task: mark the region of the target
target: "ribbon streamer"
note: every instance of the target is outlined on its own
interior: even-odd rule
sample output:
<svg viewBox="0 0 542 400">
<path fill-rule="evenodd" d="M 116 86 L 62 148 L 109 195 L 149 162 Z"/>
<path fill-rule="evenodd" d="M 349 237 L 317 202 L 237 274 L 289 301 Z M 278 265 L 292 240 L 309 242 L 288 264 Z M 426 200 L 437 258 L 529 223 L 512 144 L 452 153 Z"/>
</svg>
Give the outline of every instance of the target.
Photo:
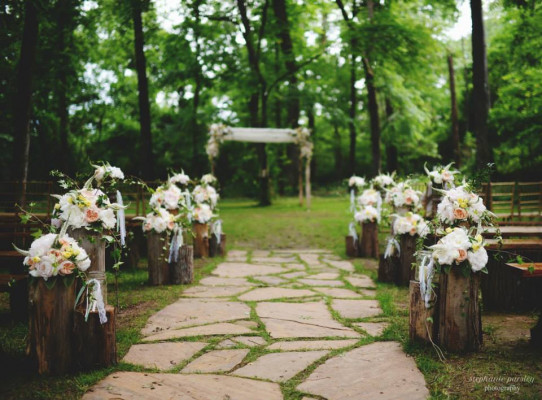
<svg viewBox="0 0 542 400">
<path fill-rule="evenodd" d="M 117 231 L 120 232 L 121 247 L 125 247 L 126 235 L 125 214 L 123 201 L 122 197 L 121 192 L 117 190 L 116 196 L 118 205 L 121 207 L 117 212 Z"/>
<path fill-rule="evenodd" d="M 424 255 L 421 262 L 419 266 L 418 278 L 420 283 L 420 292 L 423 299 L 424 299 L 425 307 L 428 308 L 430 307 L 429 302 L 431 298 L 431 286 L 435 271 L 434 266 L 434 261 L 431 255 Z"/>
<path fill-rule="evenodd" d="M 401 251 L 399 242 L 395 237 L 391 236 L 389 237 L 388 237 L 385 251 L 384 258 L 388 258 L 394 255 L 395 251 L 396 249 L 399 256 Z"/>
<path fill-rule="evenodd" d="M 215 236 L 216 236 L 217 240 L 217 244 L 220 245 L 222 230 L 222 220 L 218 219 L 220 220 L 215 221 L 212 226 L 212 231 Z"/>
<path fill-rule="evenodd" d="M 350 194 L 350 212 L 354 213 L 355 211 L 355 196 L 354 189 L 351 189 Z"/>
<path fill-rule="evenodd" d="M 183 243 L 182 229 L 178 227 L 174 232 L 173 236 L 171 240 L 169 252 L 168 263 L 171 263 L 172 261 L 177 262 L 178 260 L 179 250 Z"/>
<path fill-rule="evenodd" d="M 86 289 L 87 293 L 86 298 L 86 306 L 85 321 L 88 321 L 89 312 L 98 310 L 99 319 L 101 324 L 105 324 L 107 321 L 107 317 L 100 282 L 96 279 L 91 279 L 86 282 Z M 89 296 L 88 291 L 88 287 L 93 284 L 91 295 Z M 89 302 L 89 298 L 90 296 L 90 305 Z"/>
<path fill-rule="evenodd" d="M 349 225 L 349 236 L 352 236 L 354 244 L 354 247 L 357 247 L 358 239 L 358 237 L 356 229 L 356 224 L 353 222 L 352 221 Z"/>
</svg>

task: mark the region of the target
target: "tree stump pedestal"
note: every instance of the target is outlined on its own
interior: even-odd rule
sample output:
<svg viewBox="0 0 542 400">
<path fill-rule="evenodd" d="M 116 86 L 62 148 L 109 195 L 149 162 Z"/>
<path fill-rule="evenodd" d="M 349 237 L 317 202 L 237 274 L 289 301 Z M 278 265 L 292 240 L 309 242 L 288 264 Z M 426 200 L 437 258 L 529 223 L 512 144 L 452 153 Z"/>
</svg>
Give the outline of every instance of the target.
<svg viewBox="0 0 542 400">
<path fill-rule="evenodd" d="M 416 241 L 418 236 L 412 236 L 408 234 L 402 234 L 400 240 L 400 247 L 399 264 L 399 268 L 397 276 L 397 284 L 401 286 L 408 286 L 410 281 L 415 279 L 415 270 L 412 265 L 416 262 L 415 256 L 416 248 Z"/>
<path fill-rule="evenodd" d="M 398 256 L 393 255 L 386 258 L 382 255 L 380 255 L 378 273 L 378 282 L 394 283 L 397 281 L 397 277 L 399 269 L 400 260 Z"/>
<path fill-rule="evenodd" d="M 193 251 L 193 245 L 182 245 L 179 249 L 178 257 L 177 261 L 170 263 L 170 279 L 172 284 L 189 284 L 193 282 L 194 276 Z"/>
<path fill-rule="evenodd" d="M 450 351 L 455 352 L 464 352 L 477 351 L 480 347 L 482 343 L 482 334 L 481 311 L 478 297 L 480 285 L 480 278 L 479 274 L 470 273 L 466 278 L 458 267 L 451 267 L 449 273 L 440 273 L 439 308 L 439 342 L 441 346 Z"/>
<path fill-rule="evenodd" d="M 222 257 L 225 255 L 226 239 L 226 235 L 222 233 L 220 236 L 220 243 L 218 243 L 218 240 L 216 235 L 215 234 L 211 234 L 209 238 L 209 256 L 212 257 Z"/>
<path fill-rule="evenodd" d="M 360 240 L 359 247 L 361 257 L 378 258 L 379 254 L 378 237 L 378 226 L 376 222 L 367 222 L 361 224 L 362 228 L 362 232 Z"/>
<path fill-rule="evenodd" d="M 194 223 L 193 227 L 194 229 L 194 235 L 195 235 L 193 244 L 194 248 L 194 258 L 200 258 L 205 257 L 203 258 L 209 257 L 209 224 Z"/>
<path fill-rule="evenodd" d="M 351 258 L 354 258 L 359 256 L 358 251 L 358 243 L 354 238 L 354 237 L 349 235 L 345 237 L 346 253 L 346 255 Z"/>
<path fill-rule="evenodd" d="M 149 284 L 152 285 L 165 285 L 170 283 L 168 257 L 168 246 L 167 233 L 158 233 L 150 230 L 147 235 L 147 252 L 148 262 Z"/>
<path fill-rule="evenodd" d="M 435 291 L 436 294 L 431 295 L 430 308 L 426 308 L 424 300 L 421 295 L 420 288 L 420 282 L 412 280 L 411 279 L 409 287 L 410 298 L 409 319 L 409 336 L 411 341 L 430 342 L 437 342 L 439 324 L 438 291 L 438 287 L 429 289 Z"/>
<path fill-rule="evenodd" d="M 68 231 L 68 235 L 77 241 L 86 252 L 88 254 L 91 264 L 86 272 L 89 273 L 93 271 L 104 272 L 106 271 L 106 245 L 101 233 L 91 231 L 84 228 L 79 228 L 77 229 L 71 229 Z"/>
</svg>

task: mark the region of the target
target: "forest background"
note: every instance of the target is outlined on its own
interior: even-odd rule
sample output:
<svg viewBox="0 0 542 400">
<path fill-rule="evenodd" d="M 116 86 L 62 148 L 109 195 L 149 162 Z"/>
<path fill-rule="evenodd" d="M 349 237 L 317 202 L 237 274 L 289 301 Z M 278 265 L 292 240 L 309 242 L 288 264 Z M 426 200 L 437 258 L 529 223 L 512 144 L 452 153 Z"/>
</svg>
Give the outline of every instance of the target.
<svg viewBox="0 0 542 400">
<path fill-rule="evenodd" d="M 538 179 L 542 163 L 542 7 L 534 0 L 498 0 L 486 2 L 471 0 L 470 8 L 481 17 L 473 26 L 475 36 L 454 40 L 444 33 L 457 21 L 459 4 L 453 0 L 310 0 L 167 0 L 169 12 L 164 16 L 163 1 L 136 0 L 10 0 L 0 5 L 0 150 L 2 154 L 0 180 L 49 180 L 51 168 L 69 173 L 90 170 L 90 161 L 104 160 L 146 180 L 165 177 L 169 169 L 183 170 L 195 177 L 211 169 L 205 150 L 209 124 L 220 122 L 230 126 L 309 127 L 314 144 L 313 185 L 323 191 L 337 186 L 353 173 L 370 177 L 380 170 L 408 174 L 422 171 L 423 165 L 454 162 L 469 173 L 488 162 L 495 162 L 494 180 Z M 224 143 L 215 168 L 225 196 L 256 196 L 262 146 L 243 143 Z M 295 194 L 298 156 L 294 145 L 266 145 L 273 194 Z M 488 56 L 479 42 L 482 13 L 486 24 L 481 36 Z M 487 65 L 476 74 L 476 57 Z"/>
</svg>

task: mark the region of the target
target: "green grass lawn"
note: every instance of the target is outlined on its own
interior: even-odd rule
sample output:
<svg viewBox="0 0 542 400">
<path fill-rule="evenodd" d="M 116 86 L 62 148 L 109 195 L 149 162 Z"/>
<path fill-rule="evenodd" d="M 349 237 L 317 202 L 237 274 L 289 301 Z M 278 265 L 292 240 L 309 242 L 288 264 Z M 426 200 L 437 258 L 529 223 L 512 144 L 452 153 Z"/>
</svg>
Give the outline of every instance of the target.
<svg viewBox="0 0 542 400">
<path fill-rule="evenodd" d="M 425 377 L 434 399 L 460 398 L 507 398 L 507 394 L 485 392 L 484 385 L 473 382 L 472 377 L 495 376 L 532 376 L 537 380 L 532 384 L 522 384 L 519 399 L 541 399 L 542 354 L 530 348 L 525 339 L 503 342 L 496 334 L 500 329 L 499 321 L 484 325 L 485 347 L 479 353 L 467 355 L 446 355 L 446 361 L 441 362 L 432 347 L 408 344 L 408 289 L 378 282 L 376 294 L 385 315 L 377 319 L 390 322 L 390 326 L 379 340 L 396 340 L 402 343 L 406 351 L 413 356 Z M 252 200 L 226 200 L 219 203 L 229 249 L 326 248 L 345 258 L 344 238 L 350 218 L 348 197 L 314 197 L 311 211 L 299 206 L 295 198 L 276 199 L 273 206 L 261 208 Z M 81 374 L 76 374 L 60 377 L 38 377 L 30 369 L 25 360 L 24 355 L 27 325 L 9 320 L 7 294 L 0 294 L 0 399 L 77 399 L 93 384 L 113 371 L 141 369 L 122 363 L 112 368 Z M 119 359 L 125 355 L 129 347 L 140 340 L 140 331 L 150 315 L 177 299 L 186 286 L 173 286 L 151 287 L 147 285 L 146 263 L 143 259 L 138 268 L 122 271 L 119 283 L 119 299 L 120 309 L 117 322 L 117 336 Z M 196 281 L 209 274 L 220 259 L 196 262 Z M 364 260 L 358 259 L 353 262 L 357 271 L 366 273 L 376 280 L 376 273 Z M 302 396 L 296 392 L 294 383 L 282 386 L 286 400 L 300 400 Z M 115 296 L 110 274 L 109 302 L 114 304 Z M 376 339 L 364 338 L 363 343 Z M 507 319 L 517 317 L 510 314 Z"/>
</svg>

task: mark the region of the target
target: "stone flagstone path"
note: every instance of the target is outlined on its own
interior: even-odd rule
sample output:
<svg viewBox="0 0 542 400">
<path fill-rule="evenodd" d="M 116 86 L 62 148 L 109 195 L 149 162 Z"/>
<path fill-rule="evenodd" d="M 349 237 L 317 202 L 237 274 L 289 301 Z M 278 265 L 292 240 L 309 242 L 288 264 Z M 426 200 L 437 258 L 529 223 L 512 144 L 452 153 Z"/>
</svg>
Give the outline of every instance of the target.
<svg viewBox="0 0 542 400">
<path fill-rule="evenodd" d="M 367 276 L 355 273 L 353 265 L 324 250 L 292 250 L 272 251 L 230 251 L 225 262 L 218 265 L 212 274 L 184 291 L 182 298 L 150 317 L 142 332 L 142 343 L 133 345 L 122 361 L 144 368 L 146 372 L 115 372 L 93 387 L 83 396 L 84 400 L 103 399 L 265 400 L 284 399 L 283 388 L 288 387 L 289 392 L 295 387 L 298 398 L 327 400 L 402 399 L 416 400 L 430 397 L 423 377 L 412 358 L 406 356 L 398 342 L 371 341 L 384 333 L 388 325 L 377 300 L 374 282 Z"/>
</svg>

